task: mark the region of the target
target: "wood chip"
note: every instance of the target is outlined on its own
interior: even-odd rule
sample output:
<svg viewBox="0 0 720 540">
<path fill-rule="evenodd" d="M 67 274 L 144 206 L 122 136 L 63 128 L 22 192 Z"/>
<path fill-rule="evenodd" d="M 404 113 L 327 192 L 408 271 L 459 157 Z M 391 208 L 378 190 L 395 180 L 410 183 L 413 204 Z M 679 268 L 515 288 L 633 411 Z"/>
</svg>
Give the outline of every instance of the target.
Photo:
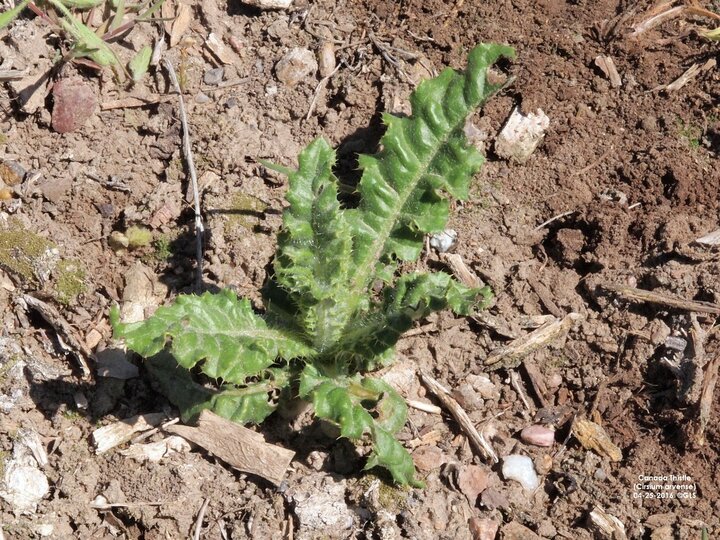
<svg viewBox="0 0 720 540">
<path fill-rule="evenodd" d="M 421 379 L 427 387 L 438 399 L 444 407 L 448 410 L 458 423 L 465 434 L 476 448 L 481 452 L 483 456 L 491 460 L 495 463 L 499 462 L 497 455 L 491 446 L 481 433 L 479 433 L 467 414 L 455 399 L 451 396 L 449 391 L 430 375 L 421 369 L 420 372 Z"/>
<path fill-rule="evenodd" d="M 564 317 L 566 313 L 556 305 L 553 299 L 555 295 L 551 292 L 549 288 L 532 275 L 528 275 L 527 281 L 542 303 L 552 315 L 560 319 Z"/>
<path fill-rule="evenodd" d="M 181 2 L 177 6 L 175 14 L 175 18 L 171 24 L 171 28 L 169 32 L 170 36 L 170 48 L 174 47 L 179 44 L 189 27 L 192 20 L 192 10 L 190 6 Z"/>
<path fill-rule="evenodd" d="M 231 51 L 216 34 L 210 33 L 204 44 L 210 52 L 222 63 L 228 65 L 233 63 L 234 57 Z"/>
<path fill-rule="evenodd" d="M 95 430 L 92 434 L 93 441 L 96 447 L 96 454 L 101 454 L 130 440 L 135 433 L 148 430 L 161 423 L 167 416 L 163 413 L 149 413 L 147 414 L 134 416 L 102 427 Z"/>
<path fill-rule="evenodd" d="M 160 441 L 143 444 L 134 444 L 125 450 L 120 451 L 120 454 L 140 462 L 150 461 L 155 463 L 175 453 L 180 453 L 189 452 L 191 448 L 189 443 L 183 438 L 177 435 L 172 435 Z"/>
<path fill-rule="evenodd" d="M 624 524 L 616 517 L 608 513 L 599 506 L 595 506 L 589 515 L 591 523 L 602 534 L 608 538 L 614 540 L 626 540 L 627 538 Z"/>
<path fill-rule="evenodd" d="M 541 408 L 546 408 L 552 405 L 548 397 L 549 393 L 542 374 L 536 363 L 529 358 L 527 358 L 521 363 L 530 381 Z"/>
<path fill-rule="evenodd" d="M 479 277 L 471 270 L 467 266 L 459 254 L 451 253 L 444 253 L 439 256 L 448 266 L 455 277 L 468 287 L 476 288 L 480 288 L 485 285 Z"/>
<path fill-rule="evenodd" d="M 583 317 L 578 313 L 573 312 L 567 315 L 562 319 L 547 323 L 523 337 L 513 341 L 507 345 L 491 351 L 484 362 L 488 369 L 493 370 L 502 368 L 509 369 L 516 368 L 526 356 L 556 340 L 564 338 L 567 334 Z"/>
<path fill-rule="evenodd" d="M 91 374 L 87 359 L 91 354 L 89 349 L 85 345 L 84 340 L 80 339 L 73 328 L 55 307 L 27 294 L 23 294 L 22 299 L 27 306 L 38 312 L 45 321 L 52 326 L 58 336 L 61 344 L 75 356 L 82 371 L 84 380 L 89 378 Z"/>
<path fill-rule="evenodd" d="M 695 240 L 696 243 L 713 246 L 720 244 L 720 229 L 711 232 Z"/>
<path fill-rule="evenodd" d="M 720 315 L 720 306 L 708 302 L 687 300 L 672 294 L 646 290 L 632 287 L 614 284 L 605 284 L 600 287 L 614 293 L 628 300 L 642 302 L 652 303 L 680 309 L 692 312 Z"/>
<path fill-rule="evenodd" d="M 711 58 L 703 64 L 697 63 L 694 64 L 673 82 L 667 85 L 662 85 L 654 88 L 653 91 L 665 90 L 667 92 L 673 92 L 679 90 L 691 81 L 697 76 L 703 72 L 714 68 L 717 64 L 716 59 Z"/>
<path fill-rule="evenodd" d="M 174 433 L 202 447 L 234 468 L 244 472 L 254 474 L 267 480 L 276 485 L 281 483 L 285 475 L 286 470 L 295 454 L 293 451 L 266 442 L 262 435 L 229 420 L 223 418 L 205 409 L 199 416 L 197 427 L 178 425 L 168 426 L 167 431 Z"/>
<path fill-rule="evenodd" d="M 600 455 L 608 458 L 612 461 L 616 462 L 622 460 L 622 452 L 611 440 L 605 431 L 603 427 L 596 423 L 583 418 L 577 418 L 573 424 L 572 432 L 584 448 L 594 451 Z"/>
<path fill-rule="evenodd" d="M 716 355 L 709 363 L 705 369 L 699 405 L 699 413 L 698 426 L 695 435 L 695 443 L 701 446 L 705 444 L 704 432 L 710 421 L 710 417 L 712 409 L 714 393 L 718 378 L 718 372 L 720 369 L 720 356 Z"/>
<path fill-rule="evenodd" d="M 622 86 L 622 81 L 612 58 L 612 57 L 604 55 L 600 55 L 595 58 L 595 64 L 610 81 L 611 85 L 615 88 L 618 88 Z"/>
</svg>

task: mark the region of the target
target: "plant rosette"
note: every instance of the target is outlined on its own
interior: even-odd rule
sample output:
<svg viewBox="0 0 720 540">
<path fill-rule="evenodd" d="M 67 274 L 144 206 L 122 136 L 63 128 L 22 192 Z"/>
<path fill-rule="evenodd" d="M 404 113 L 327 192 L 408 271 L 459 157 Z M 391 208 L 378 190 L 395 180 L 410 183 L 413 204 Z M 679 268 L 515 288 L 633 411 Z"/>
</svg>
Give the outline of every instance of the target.
<svg viewBox="0 0 720 540">
<path fill-rule="evenodd" d="M 148 359 L 146 365 L 170 400 L 177 405 L 187 420 L 206 408 L 237 422 L 261 423 L 282 401 L 299 397 L 311 401 L 316 416 L 337 425 L 341 436 L 371 448 L 365 468 L 384 467 L 397 483 L 420 486 L 411 456 L 395 437 L 408 417 L 404 399 L 384 381 L 364 375 L 392 363 L 396 341 L 418 320 L 436 311 L 447 309 L 464 316 L 488 303 L 490 290 L 468 288 L 446 273 L 400 273 L 399 263 L 417 260 L 423 248 L 425 235 L 444 230 L 449 216 L 450 198 L 467 199 L 471 179 L 485 159 L 467 140 L 463 130 L 467 117 L 502 87 L 487 81 L 488 68 L 502 57 L 514 57 L 513 48 L 485 43 L 472 49 L 464 73 L 447 68 L 438 77 L 421 83 L 411 96 L 412 116 L 405 118 L 383 115 L 386 129 L 379 154 L 360 156 L 359 205 L 345 208 L 338 199 L 338 179 L 333 175 L 336 153 L 324 139 L 318 138 L 299 154 L 297 171 L 274 167 L 289 174 L 288 207 L 284 212 L 272 276 L 264 289 L 265 313 L 255 313 L 249 301 L 228 290 L 215 294 L 181 295 L 142 323 L 121 324 L 117 309 L 110 314 L 116 337 L 124 339 L 128 348 Z M 379 295 L 373 287 L 380 281 L 383 285 Z"/>
</svg>

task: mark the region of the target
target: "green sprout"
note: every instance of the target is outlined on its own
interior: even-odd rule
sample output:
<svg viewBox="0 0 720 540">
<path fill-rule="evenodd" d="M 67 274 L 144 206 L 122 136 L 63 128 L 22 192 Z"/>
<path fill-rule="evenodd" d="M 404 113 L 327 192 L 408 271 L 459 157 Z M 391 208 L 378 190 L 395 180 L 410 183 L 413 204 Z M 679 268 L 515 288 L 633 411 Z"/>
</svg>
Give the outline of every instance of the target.
<svg viewBox="0 0 720 540">
<path fill-rule="evenodd" d="M 450 214 L 450 198 L 467 199 L 471 179 L 485 161 L 463 134 L 467 117 L 503 86 L 487 82 L 487 70 L 502 57 L 514 57 L 513 48 L 484 43 L 471 50 L 465 72 L 446 69 L 436 78 L 420 84 L 411 97 L 412 117 L 383 116 L 387 128 L 378 155 L 360 155 L 359 206 L 348 209 L 339 202 L 335 150 L 321 137 L 300 152 L 298 170 L 289 170 L 288 208 L 284 212 L 273 274 L 264 291 L 265 314 L 255 313 L 248 299 L 239 299 L 233 291 L 178 296 L 172 305 L 159 308 L 152 317 L 140 323 L 122 324 L 117 308 L 110 312 L 116 338 L 123 338 L 128 348 L 148 359 L 146 365 L 186 420 L 195 417 L 204 408 L 237 422 L 261 422 L 277 408 L 280 401 L 299 397 L 312 403 L 316 416 L 337 426 L 340 435 L 370 449 L 365 468 L 384 467 L 399 485 L 421 486 L 411 456 L 395 437 L 406 423 L 407 407 L 402 397 L 386 382 L 366 374 L 393 362 L 395 344 L 415 322 L 436 311 L 448 309 L 465 316 L 486 305 L 491 291 L 467 287 L 446 273 L 401 272 L 401 262 L 417 260 L 422 251 L 425 235 L 443 230 Z"/>
</svg>

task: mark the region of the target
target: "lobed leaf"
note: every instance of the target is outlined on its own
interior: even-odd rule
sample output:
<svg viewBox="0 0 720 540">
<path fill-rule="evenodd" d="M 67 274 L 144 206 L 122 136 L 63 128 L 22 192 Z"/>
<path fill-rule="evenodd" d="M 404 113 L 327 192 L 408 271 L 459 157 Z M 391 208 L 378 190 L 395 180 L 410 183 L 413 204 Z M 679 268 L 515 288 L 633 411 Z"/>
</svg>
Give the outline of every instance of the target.
<svg viewBox="0 0 720 540">
<path fill-rule="evenodd" d="M 460 199 L 467 199 L 470 179 L 485 159 L 473 146 L 467 143 L 463 130 L 466 118 L 501 86 L 486 82 L 487 69 L 502 56 L 514 57 L 514 50 L 510 47 L 483 43 L 471 50 L 466 71 L 461 73 L 448 68 L 434 79 L 422 82 L 411 96 L 412 117 L 400 118 L 387 114 L 382 117 L 388 128 L 381 141 L 382 149 L 377 155 L 360 157 L 359 164 L 363 172 L 359 186 L 361 201 L 358 208 L 349 211 L 348 219 L 353 228 L 354 243 L 353 262 L 357 271 L 349 284 L 353 294 L 361 295 L 371 282 L 378 263 L 394 259 L 415 260 L 422 249 L 424 234 L 440 231 L 447 223 L 449 202 L 441 195 L 442 191 Z"/>
<path fill-rule="evenodd" d="M 147 358 L 161 352 L 169 342 L 169 350 L 180 365 L 188 370 L 198 366 L 206 376 L 235 384 L 244 384 L 248 377 L 257 375 L 270 366 L 280 357 L 286 360 L 314 355 L 313 351 L 297 337 L 279 329 L 269 328 L 261 317 L 254 313 L 247 299 L 240 299 L 231 291 L 225 290 L 217 294 L 206 293 L 200 296 L 188 295 L 178 296 L 172 305 L 158 308 L 153 316 L 142 322 L 127 324 L 120 323 L 117 311 L 110 315 L 116 336 L 125 339 L 128 348 Z"/>
<path fill-rule="evenodd" d="M 372 442 L 372 450 L 365 468 L 369 469 L 379 465 L 386 468 L 397 483 L 423 486 L 415 477 L 415 468 L 411 457 L 394 436 L 404 425 L 407 417 L 407 407 L 403 399 L 384 381 L 371 378 L 349 377 L 326 378 L 315 366 L 307 365 L 300 376 L 300 395 L 311 399 L 317 417 L 330 421 L 339 427 L 341 436 L 357 442 L 367 438 Z"/>
<path fill-rule="evenodd" d="M 148 359 L 146 366 L 151 375 L 156 379 L 162 392 L 180 411 L 182 419 L 187 422 L 196 418 L 203 409 L 208 409 L 228 419 L 241 423 L 260 423 L 277 408 L 271 397 L 271 393 L 287 387 L 289 380 L 281 374 L 270 372 L 263 373 L 263 379 L 241 388 L 228 385 L 215 389 L 208 388 L 195 382 L 190 372 L 180 368 L 177 362 L 166 350 Z"/>
<path fill-rule="evenodd" d="M 347 288 L 351 265 L 352 240 L 348 223 L 338 201 L 337 182 L 331 170 L 335 162 L 335 152 L 324 139 L 317 139 L 300 153 L 298 170 L 290 173 L 287 199 L 290 205 L 283 214 L 283 229 L 278 239 L 278 251 L 274 264 L 275 275 L 278 284 L 287 290 L 298 308 L 301 325 L 315 348 L 321 351 L 338 341 L 344 323 L 348 316 L 351 303 Z"/>
<path fill-rule="evenodd" d="M 342 358 L 344 362 L 353 364 L 358 369 L 365 371 L 386 365 L 391 357 L 396 343 L 403 333 L 410 329 L 416 321 L 434 312 L 449 308 L 460 315 L 466 315 L 472 312 L 474 308 L 481 307 L 489 299 L 490 291 L 487 287 L 480 289 L 469 288 L 445 273 L 412 273 L 401 276 L 393 286 L 383 289 L 383 301 L 372 308 L 366 315 L 351 322 L 343 334 L 343 342 L 329 354 Z M 478 301 L 478 297 L 482 297 L 483 301 Z"/>
</svg>

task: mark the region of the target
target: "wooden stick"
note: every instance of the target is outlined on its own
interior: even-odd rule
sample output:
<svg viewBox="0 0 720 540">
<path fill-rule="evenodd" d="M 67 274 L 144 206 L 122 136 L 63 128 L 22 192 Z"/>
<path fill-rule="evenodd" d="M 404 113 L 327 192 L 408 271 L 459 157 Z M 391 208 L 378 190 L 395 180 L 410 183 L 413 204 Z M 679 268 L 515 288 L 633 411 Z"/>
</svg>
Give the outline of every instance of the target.
<svg viewBox="0 0 720 540">
<path fill-rule="evenodd" d="M 195 527 L 193 536 L 193 540 L 199 540 L 201 535 L 202 527 L 202 523 L 207 509 L 209 505 L 210 500 L 209 498 L 205 498 L 199 512 L 195 523 Z"/>
<path fill-rule="evenodd" d="M 444 407 L 448 410 L 458 423 L 465 434 L 477 449 L 482 453 L 485 458 L 490 459 L 495 463 L 499 462 L 497 455 L 491 446 L 481 433 L 478 432 L 467 414 L 455 399 L 451 397 L 450 392 L 429 374 L 423 370 L 419 370 L 421 379 L 427 387 L 438 399 Z"/>
<path fill-rule="evenodd" d="M 217 415 L 207 410 L 203 410 L 199 417 L 197 427 L 178 425 L 167 426 L 166 431 L 177 434 L 202 447 L 233 467 L 241 471 L 259 476 L 276 485 L 282 482 L 286 470 L 294 456 L 293 451 L 265 442 L 264 437 L 258 433 Z"/>
<path fill-rule="evenodd" d="M 179 101 L 180 118 L 183 131 L 183 151 L 190 176 L 192 190 L 194 202 L 195 218 L 196 242 L 196 259 L 197 263 L 196 274 L 196 289 L 199 293 L 202 285 L 203 263 L 203 245 L 204 227 L 201 214 L 197 176 L 194 161 L 187 118 L 182 91 L 172 64 L 168 59 L 162 59 L 167 70 L 172 83 L 178 95 Z"/>
<path fill-rule="evenodd" d="M 484 362 L 488 369 L 493 370 L 502 368 L 513 369 L 519 366 L 524 357 L 558 339 L 565 337 L 572 327 L 583 318 L 580 314 L 574 312 L 567 315 L 562 319 L 547 323 L 526 335 L 504 346 L 490 352 Z"/>
<path fill-rule="evenodd" d="M 91 372 L 86 359 L 92 355 L 90 351 L 78 337 L 71 326 L 55 307 L 27 294 L 23 294 L 22 299 L 27 306 L 38 312 L 45 321 L 52 326 L 56 333 L 61 344 L 75 356 L 82 371 L 83 379 L 89 379 Z"/>
<path fill-rule="evenodd" d="M 718 378 L 718 372 L 720 368 L 720 355 L 716 355 L 709 363 L 704 373 L 701 395 L 699 405 L 699 423 L 695 437 L 695 442 L 700 446 L 705 444 L 704 432 L 709 422 L 712 409 L 714 393 Z"/>
<path fill-rule="evenodd" d="M 672 294 L 652 291 L 614 284 L 605 284 L 600 287 L 631 301 L 645 302 L 663 305 L 692 312 L 704 313 L 716 315 L 720 315 L 720 306 L 708 302 L 688 300 L 684 299 Z"/>
</svg>

